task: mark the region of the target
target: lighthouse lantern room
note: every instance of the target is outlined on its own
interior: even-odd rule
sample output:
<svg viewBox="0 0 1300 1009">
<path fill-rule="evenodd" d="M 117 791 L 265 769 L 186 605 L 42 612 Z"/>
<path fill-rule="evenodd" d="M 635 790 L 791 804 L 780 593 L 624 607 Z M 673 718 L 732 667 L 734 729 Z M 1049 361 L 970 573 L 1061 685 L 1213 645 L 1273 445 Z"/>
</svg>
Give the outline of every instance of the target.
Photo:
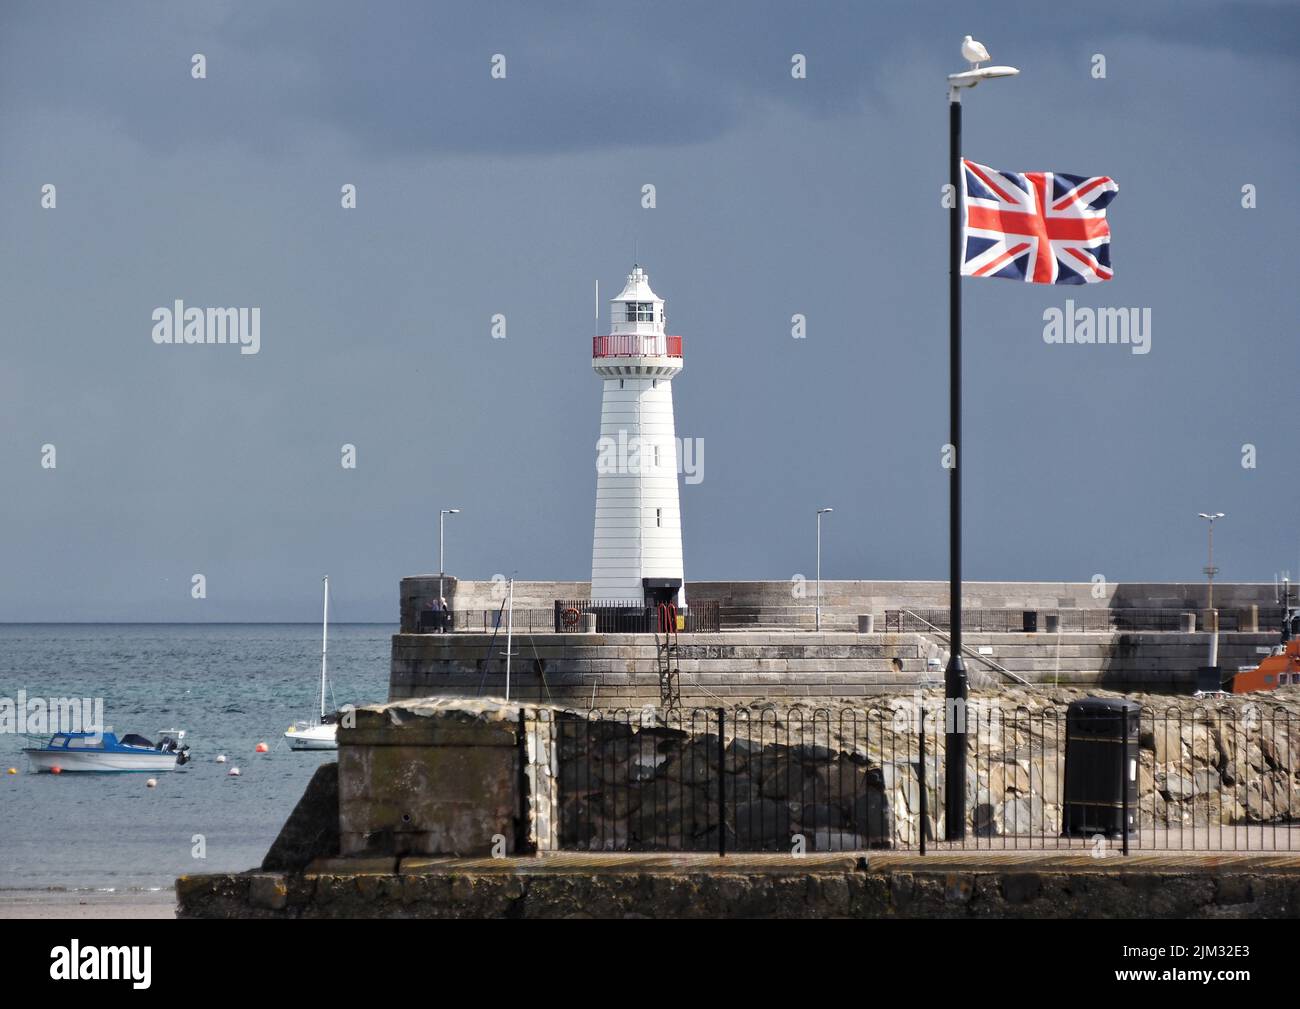
<svg viewBox="0 0 1300 1009">
<path fill-rule="evenodd" d="M 678 444 L 675 431 L 671 380 L 683 369 L 682 338 L 666 334 L 664 300 L 655 294 L 642 267 L 635 265 L 622 292 L 610 301 L 610 333 L 593 337 L 592 367 L 603 383 L 600 437 L 597 446 L 597 485 L 591 584 L 592 602 L 652 606 L 667 602 L 685 610 L 678 474 Z"/>
</svg>

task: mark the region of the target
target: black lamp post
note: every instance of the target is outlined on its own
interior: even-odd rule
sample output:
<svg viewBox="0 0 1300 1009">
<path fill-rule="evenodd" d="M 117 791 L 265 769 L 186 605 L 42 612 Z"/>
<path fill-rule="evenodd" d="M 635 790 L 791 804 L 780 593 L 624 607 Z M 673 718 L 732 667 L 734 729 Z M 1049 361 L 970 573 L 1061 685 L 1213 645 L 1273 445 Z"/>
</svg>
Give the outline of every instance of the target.
<svg viewBox="0 0 1300 1009">
<path fill-rule="evenodd" d="M 957 842 L 965 837 L 967 736 L 966 732 L 967 672 L 962 655 L 961 574 L 961 340 L 961 254 L 964 217 L 961 142 L 962 110 L 961 89 L 973 87 L 983 80 L 1019 74 L 1016 68 L 1001 66 L 980 68 L 979 63 L 989 58 L 983 46 L 966 35 L 961 52 L 973 64 L 968 71 L 948 75 L 949 88 L 950 176 L 953 204 L 949 230 L 950 240 L 950 436 L 951 466 L 949 472 L 950 519 L 949 526 L 950 562 L 950 656 L 945 672 L 945 838 Z"/>
</svg>

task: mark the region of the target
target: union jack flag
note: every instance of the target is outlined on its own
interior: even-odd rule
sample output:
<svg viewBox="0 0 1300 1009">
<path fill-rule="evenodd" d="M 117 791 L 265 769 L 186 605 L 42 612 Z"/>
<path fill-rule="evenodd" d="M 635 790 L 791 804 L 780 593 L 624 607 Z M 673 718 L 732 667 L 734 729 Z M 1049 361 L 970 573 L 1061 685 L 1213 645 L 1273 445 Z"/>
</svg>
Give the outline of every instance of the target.
<svg viewBox="0 0 1300 1009">
<path fill-rule="evenodd" d="M 1118 191 L 1118 184 L 1108 177 L 1088 177 L 1052 172 L 1019 173 L 1000 171 L 963 159 L 964 242 L 961 275 L 1004 277 L 1042 284 L 1086 284 L 1112 279 L 1110 261 L 1110 233 L 1104 210 Z"/>
</svg>

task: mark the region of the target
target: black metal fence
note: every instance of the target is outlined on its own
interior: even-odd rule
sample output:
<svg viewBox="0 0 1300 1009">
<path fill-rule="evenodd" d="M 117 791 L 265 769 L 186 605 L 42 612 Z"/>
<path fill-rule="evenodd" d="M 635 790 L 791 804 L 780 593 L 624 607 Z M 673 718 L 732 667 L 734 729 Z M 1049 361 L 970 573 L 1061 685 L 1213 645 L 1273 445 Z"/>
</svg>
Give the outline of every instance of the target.
<svg viewBox="0 0 1300 1009">
<path fill-rule="evenodd" d="M 660 608 L 648 606 L 641 600 L 606 600 L 571 599 L 554 601 L 553 630 L 560 632 L 576 632 L 581 630 L 583 614 L 595 614 L 597 633 L 654 633 L 670 629 L 663 626 L 664 614 Z M 682 618 L 682 625 L 679 629 L 682 633 L 717 632 L 720 628 L 719 604 L 716 600 L 690 604 L 686 611 L 671 611 Z"/>
<path fill-rule="evenodd" d="M 515 608 L 511 615 L 501 608 L 476 610 L 458 610 L 451 613 L 451 630 L 459 632 L 472 632 L 489 633 L 496 631 L 505 634 L 509 621 L 514 631 L 522 633 L 537 632 L 548 632 L 552 630 L 553 618 L 551 610 L 539 608 Z"/>
<path fill-rule="evenodd" d="M 963 630 L 970 632 L 1002 633 L 1028 630 L 1027 614 L 1032 614 L 1033 630 L 1047 632 L 1049 616 L 1055 617 L 1059 629 L 1066 632 L 1179 631 L 1185 610 L 1148 608 L 1027 610 L 1015 609 L 963 609 Z M 657 628 L 657 612 L 640 601 L 577 600 L 556 600 L 551 608 L 514 608 L 513 627 L 523 632 L 559 632 L 580 630 L 582 613 L 596 613 L 599 633 L 653 633 Z M 456 610 L 445 615 L 429 609 L 419 611 L 418 633 L 435 633 L 441 630 L 469 632 L 505 631 L 508 617 L 503 608 Z M 883 630 L 887 632 L 926 633 L 936 628 L 947 633 L 949 629 L 948 609 L 893 610 L 885 610 Z M 711 600 L 692 603 L 684 616 L 683 633 L 720 631 L 719 601 Z M 1284 617 L 1281 607 L 1261 607 L 1258 612 L 1258 631 L 1270 633 L 1280 631 Z M 1239 631 L 1248 626 L 1248 613 L 1243 610 L 1219 610 L 1220 631 Z M 1196 630 L 1204 630 L 1203 613 L 1196 612 Z"/>
<path fill-rule="evenodd" d="M 945 711 L 942 699 L 916 697 L 878 708 L 801 710 L 700 708 L 666 720 L 653 710 L 566 714 L 558 719 L 559 841 L 565 849 L 633 851 L 858 851 L 884 847 L 919 851 L 961 849 L 1077 849 L 1099 857 L 1142 850 L 1300 851 L 1300 716 L 1272 704 L 1141 710 L 1131 744 L 1111 755 L 1113 768 L 1125 768 L 1135 789 L 1130 799 L 1116 771 L 1111 805 L 1115 823 L 1132 822 L 1130 831 L 1094 829 L 1096 797 L 1080 792 L 1087 747 L 1068 747 L 1066 709 L 975 705 Z M 968 734 L 966 820 L 960 840 L 945 841 L 944 748 L 946 718 L 964 718 Z"/>
<path fill-rule="evenodd" d="M 1067 632 L 1152 631 L 1177 631 L 1181 629 L 1184 613 L 1194 613 L 1196 630 L 1205 630 L 1203 612 L 1186 609 L 1130 607 L 1126 608 L 1099 608 L 1023 609 L 999 608 L 962 609 L 963 631 L 1000 633 L 1049 630 L 1047 617 L 1053 617 L 1058 629 Z M 950 628 L 949 610 L 945 608 L 932 609 L 891 609 L 885 611 L 885 632 L 904 632 L 925 633 L 935 628 L 947 632 Z M 1250 612 L 1242 609 L 1221 609 L 1218 614 L 1220 631 L 1238 631 L 1250 626 Z M 1258 612 L 1258 630 L 1262 632 L 1281 631 L 1284 614 L 1282 607 L 1259 607 Z"/>
<path fill-rule="evenodd" d="M 508 621 L 516 633 L 576 632 L 581 630 L 581 614 L 594 613 L 597 617 L 597 631 L 601 633 L 652 633 L 661 629 L 659 612 L 638 601 L 628 603 L 584 600 L 556 600 L 552 608 L 514 608 L 512 615 L 503 608 L 458 610 L 443 613 L 432 609 L 420 610 L 416 632 L 423 634 L 446 632 L 506 633 Z M 682 633 L 719 631 L 719 606 L 715 600 L 690 605 L 689 611 L 682 612 Z"/>
</svg>

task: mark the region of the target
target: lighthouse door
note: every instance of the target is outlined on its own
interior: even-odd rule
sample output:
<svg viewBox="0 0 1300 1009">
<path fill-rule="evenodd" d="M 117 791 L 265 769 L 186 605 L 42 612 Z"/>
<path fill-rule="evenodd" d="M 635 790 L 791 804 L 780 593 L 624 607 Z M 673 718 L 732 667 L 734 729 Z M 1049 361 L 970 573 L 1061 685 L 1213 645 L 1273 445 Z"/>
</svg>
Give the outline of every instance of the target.
<svg viewBox="0 0 1300 1009">
<path fill-rule="evenodd" d="M 642 578 L 645 605 L 650 608 L 655 609 L 661 604 L 675 604 L 682 582 L 680 578 L 648 578 Z"/>
</svg>

